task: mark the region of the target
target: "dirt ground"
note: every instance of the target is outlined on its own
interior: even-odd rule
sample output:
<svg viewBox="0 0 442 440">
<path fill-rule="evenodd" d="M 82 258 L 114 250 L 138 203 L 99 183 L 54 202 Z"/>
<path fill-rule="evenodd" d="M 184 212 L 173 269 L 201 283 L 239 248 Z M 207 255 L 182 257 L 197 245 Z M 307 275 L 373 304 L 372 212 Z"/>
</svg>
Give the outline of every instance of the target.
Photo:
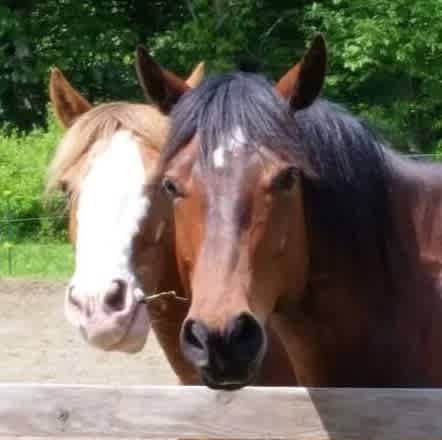
<svg viewBox="0 0 442 440">
<path fill-rule="evenodd" d="M 0 382 L 82 383 L 133 385 L 150 384 L 176 384 L 176 378 L 166 361 L 152 333 L 146 346 L 141 352 L 134 355 L 115 353 L 105 353 L 87 346 L 73 328 L 65 320 L 63 312 L 63 304 L 64 284 L 44 281 L 24 280 L 2 280 L 0 286 Z"/>
<path fill-rule="evenodd" d="M 24 280 L 8 280 L 0 279 L 0 382 L 23 382 L 132 385 L 177 384 L 176 377 L 169 366 L 152 333 L 146 346 L 141 352 L 134 355 L 115 353 L 105 353 L 87 346 L 76 332 L 65 320 L 63 312 L 63 304 L 64 284 L 44 281 Z M 32 437 L 24 437 L 23 440 L 38 440 Z M 93 440 L 84 436 L 81 440 Z M 10 438 L 0 436 L 1 440 Z"/>
</svg>

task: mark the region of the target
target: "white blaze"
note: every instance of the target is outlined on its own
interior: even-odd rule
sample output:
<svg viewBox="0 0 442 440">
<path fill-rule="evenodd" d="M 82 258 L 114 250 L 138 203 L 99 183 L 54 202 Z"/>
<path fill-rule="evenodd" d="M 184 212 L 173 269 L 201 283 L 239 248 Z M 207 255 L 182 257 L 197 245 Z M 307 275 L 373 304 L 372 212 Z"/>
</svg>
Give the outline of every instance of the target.
<svg viewBox="0 0 442 440">
<path fill-rule="evenodd" d="M 225 155 L 224 147 L 222 146 L 218 146 L 213 153 L 213 163 L 215 168 L 222 168 L 224 165 L 224 153 Z"/>
<path fill-rule="evenodd" d="M 77 215 L 76 259 L 75 273 L 72 282 L 81 292 L 95 292 L 107 287 L 113 279 L 124 279 L 129 285 L 135 281 L 130 265 L 132 240 L 139 229 L 140 220 L 145 216 L 150 202 L 143 192 L 145 180 L 145 170 L 138 144 L 129 131 L 118 131 L 110 140 L 109 146 L 92 161 L 89 171 L 81 184 Z"/>
<path fill-rule="evenodd" d="M 239 152 L 240 148 L 245 145 L 245 137 L 243 132 L 241 128 L 237 126 L 233 129 L 232 133 L 225 137 L 222 141 L 217 147 L 214 151 L 212 156 L 213 164 L 215 168 L 223 168 L 226 163 L 226 156 L 231 155 L 236 156 Z"/>
</svg>

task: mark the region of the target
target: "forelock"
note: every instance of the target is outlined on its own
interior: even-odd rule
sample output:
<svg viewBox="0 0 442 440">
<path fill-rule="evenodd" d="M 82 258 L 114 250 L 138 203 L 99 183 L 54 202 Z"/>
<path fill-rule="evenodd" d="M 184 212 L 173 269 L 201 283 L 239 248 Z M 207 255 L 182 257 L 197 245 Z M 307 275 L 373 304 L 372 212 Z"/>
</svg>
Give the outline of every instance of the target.
<svg viewBox="0 0 442 440">
<path fill-rule="evenodd" d="M 215 151 L 220 145 L 224 145 L 228 139 L 240 133 L 245 147 L 251 149 L 256 149 L 264 146 L 268 147 L 272 146 L 287 151 L 291 149 L 294 137 L 288 105 L 274 93 L 271 85 L 264 77 L 255 74 L 239 72 L 215 77 L 206 80 L 201 86 L 186 93 L 172 111 L 169 137 L 164 150 L 162 159 L 167 162 L 197 134 L 200 148 L 199 160 L 205 165 L 209 165 Z"/>
</svg>

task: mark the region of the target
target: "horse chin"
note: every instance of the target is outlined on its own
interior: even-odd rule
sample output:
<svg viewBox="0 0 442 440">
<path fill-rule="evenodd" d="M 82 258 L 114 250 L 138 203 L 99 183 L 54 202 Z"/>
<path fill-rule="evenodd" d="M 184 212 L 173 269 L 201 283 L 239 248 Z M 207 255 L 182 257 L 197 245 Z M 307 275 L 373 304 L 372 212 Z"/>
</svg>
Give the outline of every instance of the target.
<svg viewBox="0 0 442 440">
<path fill-rule="evenodd" d="M 150 329 L 150 321 L 146 305 L 139 303 L 135 309 L 131 320 L 123 337 L 115 344 L 109 347 L 106 351 L 118 351 L 128 353 L 138 353 L 145 345 Z"/>
<path fill-rule="evenodd" d="M 200 377 L 203 384 L 209 388 L 216 390 L 234 391 L 240 389 L 249 385 L 253 383 L 257 374 L 258 368 L 254 368 L 253 370 L 249 370 L 247 374 L 241 375 L 236 378 L 215 378 L 211 375 L 209 371 L 205 369 L 200 370 Z"/>
</svg>

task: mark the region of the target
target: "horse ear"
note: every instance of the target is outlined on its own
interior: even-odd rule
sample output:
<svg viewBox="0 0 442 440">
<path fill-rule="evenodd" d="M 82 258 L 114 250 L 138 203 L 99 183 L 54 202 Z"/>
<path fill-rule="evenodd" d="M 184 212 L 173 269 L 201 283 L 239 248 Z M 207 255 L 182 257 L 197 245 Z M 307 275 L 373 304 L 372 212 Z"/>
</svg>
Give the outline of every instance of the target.
<svg viewBox="0 0 442 440">
<path fill-rule="evenodd" d="M 313 103 L 320 93 L 324 83 L 327 63 L 327 55 L 326 42 L 322 35 L 317 35 L 313 41 L 310 47 L 299 62 L 290 69 L 278 82 L 275 86 L 276 92 L 284 98 L 288 100 L 292 109 L 296 111 L 307 107 Z"/>
<path fill-rule="evenodd" d="M 173 106 L 179 99 L 190 87 L 179 77 L 163 68 L 153 60 L 144 47 L 138 46 L 136 50 L 136 70 L 139 82 L 147 99 L 153 101 L 159 108 L 162 113 L 169 114 Z"/>
<path fill-rule="evenodd" d="M 187 78 L 186 83 L 190 88 L 194 88 L 198 86 L 202 81 L 204 77 L 205 73 L 205 66 L 204 62 L 200 62 L 194 69 L 189 77 Z"/>
<path fill-rule="evenodd" d="M 92 105 L 76 90 L 72 86 L 66 79 L 62 73 L 58 68 L 53 68 L 50 73 L 49 90 L 49 94 L 56 116 L 65 128 L 70 127 L 77 118 L 92 108 Z"/>
</svg>

